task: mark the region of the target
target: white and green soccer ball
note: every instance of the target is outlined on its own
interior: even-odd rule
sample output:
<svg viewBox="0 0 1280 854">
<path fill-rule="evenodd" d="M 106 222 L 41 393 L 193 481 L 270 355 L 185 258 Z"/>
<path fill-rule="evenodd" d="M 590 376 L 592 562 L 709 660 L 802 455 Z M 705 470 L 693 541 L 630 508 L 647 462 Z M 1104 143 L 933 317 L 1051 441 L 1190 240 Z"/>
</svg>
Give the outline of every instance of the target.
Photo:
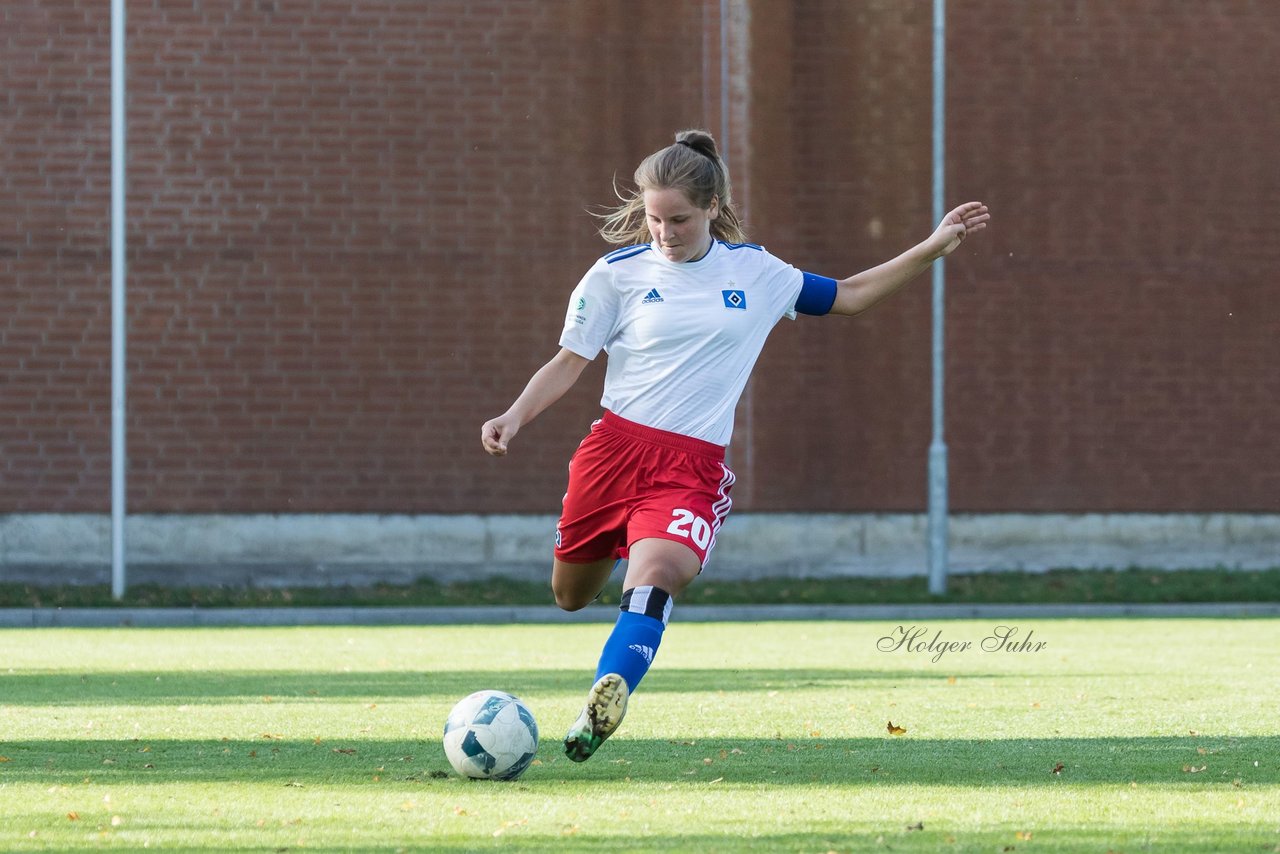
<svg viewBox="0 0 1280 854">
<path fill-rule="evenodd" d="M 538 728 L 533 714 L 520 699 L 509 693 L 493 690 L 485 690 L 473 693 L 460 701 L 449 714 L 444 727 L 443 746 L 448 761 L 458 773 L 470 778 L 512 781 L 520 777 L 534 760 L 538 743 Z"/>
</svg>

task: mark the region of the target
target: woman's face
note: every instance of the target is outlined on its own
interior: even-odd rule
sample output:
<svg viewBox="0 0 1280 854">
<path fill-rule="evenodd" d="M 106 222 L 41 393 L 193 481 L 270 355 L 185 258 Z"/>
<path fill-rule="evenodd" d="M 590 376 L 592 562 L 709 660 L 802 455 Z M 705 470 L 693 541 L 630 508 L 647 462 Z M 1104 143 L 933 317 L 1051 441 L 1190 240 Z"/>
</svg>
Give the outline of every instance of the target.
<svg viewBox="0 0 1280 854">
<path fill-rule="evenodd" d="M 718 216 L 718 200 L 713 198 L 710 207 L 705 209 L 696 207 L 681 189 L 644 190 L 643 196 L 648 227 L 660 250 L 667 259 L 674 262 L 684 262 L 698 259 L 708 251 L 711 242 L 710 229 L 711 222 Z"/>
</svg>

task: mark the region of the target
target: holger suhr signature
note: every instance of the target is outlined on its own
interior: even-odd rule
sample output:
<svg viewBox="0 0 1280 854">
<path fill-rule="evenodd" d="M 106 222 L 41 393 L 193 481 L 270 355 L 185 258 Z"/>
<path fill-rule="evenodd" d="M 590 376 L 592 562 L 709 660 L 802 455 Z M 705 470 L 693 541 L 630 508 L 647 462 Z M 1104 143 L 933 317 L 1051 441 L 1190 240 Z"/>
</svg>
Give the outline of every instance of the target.
<svg viewBox="0 0 1280 854">
<path fill-rule="evenodd" d="M 943 629 L 938 629 L 931 634 L 927 627 L 914 625 L 908 626 L 899 625 L 893 631 L 877 640 L 877 649 L 883 652 L 901 652 L 932 654 L 931 661 L 937 664 L 947 653 L 968 651 L 974 648 L 974 642 L 970 640 L 948 640 L 943 638 Z M 985 653 L 1018 653 L 1039 652 L 1047 646 L 1047 641 L 1033 640 L 1034 630 L 1027 631 L 1024 637 L 1018 638 L 1022 631 L 1016 626 L 999 625 L 978 642 L 978 649 Z"/>
</svg>

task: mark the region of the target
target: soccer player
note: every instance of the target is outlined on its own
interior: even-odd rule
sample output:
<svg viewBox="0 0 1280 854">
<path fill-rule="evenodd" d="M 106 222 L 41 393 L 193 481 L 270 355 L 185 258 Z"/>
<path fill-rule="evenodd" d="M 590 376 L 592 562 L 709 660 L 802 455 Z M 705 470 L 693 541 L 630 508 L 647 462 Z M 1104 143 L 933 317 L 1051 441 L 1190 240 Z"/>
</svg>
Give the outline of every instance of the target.
<svg viewBox="0 0 1280 854">
<path fill-rule="evenodd" d="M 618 620 L 604 646 L 586 705 L 563 742 L 570 760 L 587 760 L 622 722 L 629 699 L 652 663 L 676 599 L 703 568 L 730 507 L 734 474 L 723 464 L 738 400 L 770 330 L 785 315 L 861 314 L 988 225 L 988 208 L 976 201 L 952 209 L 927 239 L 890 261 L 840 281 L 801 271 L 746 240 L 732 201 L 729 175 L 712 136 L 701 130 L 678 132 L 675 142 L 644 159 L 634 174 L 636 189 L 602 219 L 601 237 L 622 247 L 603 256 L 585 274 L 570 297 L 558 353 L 535 373 L 508 411 L 482 425 L 482 444 L 490 455 L 504 456 L 517 432 L 571 388 L 602 348 L 608 355 L 602 402 L 604 410 L 570 460 L 569 481 L 556 531 L 551 584 L 558 607 L 571 611 L 585 607 L 600 593 L 619 559 L 628 559 Z"/>
</svg>

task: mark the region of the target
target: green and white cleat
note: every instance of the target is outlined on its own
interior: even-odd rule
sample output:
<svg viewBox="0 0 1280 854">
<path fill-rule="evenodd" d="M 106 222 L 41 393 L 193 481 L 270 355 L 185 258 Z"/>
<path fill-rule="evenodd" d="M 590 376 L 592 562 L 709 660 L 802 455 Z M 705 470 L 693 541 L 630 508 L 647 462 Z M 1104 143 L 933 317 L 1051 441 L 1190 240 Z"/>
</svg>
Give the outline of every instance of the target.
<svg viewBox="0 0 1280 854">
<path fill-rule="evenodd" d="M 564 740 L 565 753 L 572 761 L 582 762 L 590 758 L 603 742 L 615 732 L 625 716 L 629 694 L 629 689 L 623 677 L 615 673 L 609 673 L 600 677 L 590 690 L 586 704 L 579 717 L 571 727 Z"/>
</svg>

